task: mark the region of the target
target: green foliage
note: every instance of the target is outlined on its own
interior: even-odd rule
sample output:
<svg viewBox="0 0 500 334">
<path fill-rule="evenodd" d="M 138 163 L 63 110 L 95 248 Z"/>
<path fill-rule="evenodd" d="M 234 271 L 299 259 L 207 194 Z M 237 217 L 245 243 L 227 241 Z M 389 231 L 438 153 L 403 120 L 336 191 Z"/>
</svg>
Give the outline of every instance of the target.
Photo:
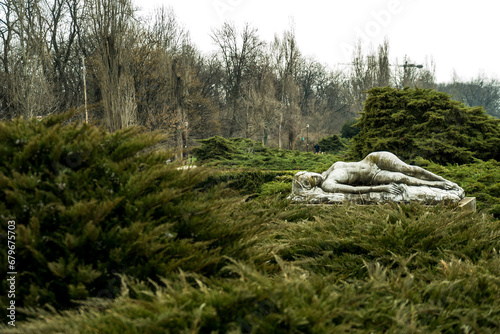
<svg viewBox="0 0 500 334">
<path fill-rule="evenodd" d="M 282 198 L 284 198 L 290 194 L 291 192 L 293 176 L 292 174 L 286 175 L 287 174 L 276 177 L 276 180 L 271 182 L 265 183 L 261 185 L 259 193 L 263 196 L 274 196 L 278 195 Z"/>
<path fill-rule="evenodd" d="M 332 163 L 341 158 L 339 156 L 325 155 L 315 155 L 311 152 L 307 153 L 298 151 L 273 149 L 266 147 L 261 143 L 249 139 L 239 138 L 226 139 L 221 137 L 216 136 L 208 139 L 200 140 L 201 146 L 193 150 L 195 156 L 202 164 L 207 166 L 252 168 L 262 170 L 297 170 L 322 171 L 326 170 Z M 225 152 L 223 155 L 219 152 Z"/>
<path fill-rule="evenodd" d="M 338 152 L 344 149 L 346 147 L 345 146 L 341 139 L 338 135 L 335 134 L 321 139 L 318 144 L 320 148 L 320 151 L 325 152 L 333 153 L 334 152 Z"/>
<path fill-rule="evenodd" d="M 400 90 L 388 87 L 370 89 L 359 124 L 361 131 L 353 140 L 352 156 L 359 159 L 374 151 L 389 151 L 404 159 L 412 159 L 419 156 L 441 164 L 450 163 L 471 163 L 475 158 L 484 160 L 495 159 L 500 160 L 500 121 L 486 114 L 481 107 L 468 108 L 461 103 L 450 99 L 449 95 L 429 89 L 408 89 Z"/>
<path fill-rule="evenodd" d="M 285 202 L 272 200 L 241 204 L 246 209 L 264 217 L 275 217 L 261 232 L 246 237 L 260 239 L 259 243 L 251 246 L 255 260 L 248 262 L 229 260 L 221 272 L 224 277 L 209 277 L 195 273 L 179 272 L 152 288 L 137 280 L 123 277 L 120 296 L 111 303 L 95 299 L 85 302 L 80 310 L 58 315 L 42 312 L 39 319 L 19 324 L 13 329 L 2 328 L 7 333 L 95 333 L 164 333 L 208 333 L 212 332 L 259 333 L 314 333 L 347 332 L 351 333 L 420 332 L 453 333 L 467 330 L 476 332 L 495 333 L 500 321 L 498 298 L 500 291 L 500 221 L 493 221 L 479 213 L 465 216 L 444 206 L 429 208 L 413 205 L 386 205 L 360 210 L 358 206 L 287 206 Z"/>
<path fill-rule="evenodd" d="M 164 164 L 171 155 L 150 148 L 163 137 L 133 128 L 111 134 L 93 126 L 73 124 L 63 126 L 57 121 L 0 123 L 4 158 L 0 163 L 0 213 L 3 219 L 15 217 L 17 224 L 17 258 L 16 304 L 19 310 L 15 329 L 0 323 L 1 333 L 226 333 L 434 332 L 439 333 L 470 332 L 495 333 L 500 323 L 500 252 L 500 221 L 484 211 L 466 214 L 444 205 L 432 206 L 386 204 L 377 206 L 335 205 L 292 205 L 285 197 L 289 194 L 294 171 L 226 168 L 226 157 L 206 163 L 222 167 L 211 169 L 177 170 L 175 164 Z M 461 185 L 469 195 L 477 195 L 481 209 L 498 212 L 500 164 L 494 160 L 459 166 L 444 166 L 419 158 L 418 164 Z M 230 140 L 232 159 L 239 164 L 252 154 L 261 159 L 266 153 L 282 167 L 293 157 L 297 163 L 320 156 L 299 152 L 270 150 L 245 139 Z M 336 157 L 327 155 L 327 160 L 312 160 L 310 170 L 324 171 L 323 163 Z M 5 280 L 1 285 L 1 308 L 7 305 Z M 0 265 L 6 267 L 6 252 L 0 252 Z M 242 154 L 251 144 L 255 148 L 252 153 Z M 3 223 L 0 234 L 7 234 Z"/>
<path fill-rule="evenodd" d="M 215 172 L 204 181 L 199 184 L 198 187 L 209 188 L 222 184 L 226 187 L 237 191 L 243 194 L 249 194 L 258 193 L 262 187 L 268 187 L 270 183 L 276 182 L 280 183 L 283 178 L 288 179 L 291 187 L 291 180 L 296 172 L 284 171 L 267 171 L 244 169 L 238 170 L 232 169 L 234 170 Z"/>
<path fill-rule="evenodd" d="M 230 142 L 224 138 L 220 136 L 216 136 L 208 139 L 199 140 L 203 147 L 193 149 L 193 152 L 197 158 L 203 161 L 211 159 L 231 159 L 232 155 L 236 150 Z"/>
<path fill-rule="evenodd" d="M 229 190 L 219 187 L 195 188 L 210 176 L 203 168 L 187 171 L 176 170 L 176 165 L 164 163 L 171 155 L 166 152 L 151 150 L 152 145 L 164 139 L 158 133 L 147 133 L 139 128 L 130 128 L 112 133 L 86 124 L 61 125 L 65 117 L 55 120 L 51 117 L 40 122 L 18 120 L 0 123 L 0 133 L 2 157 L 0 161 L 0 212 L 2 219 L 12 218 L 17 222 L 16 249 L 17 271 L 16 301 L 18 307 L 54 307 L 60 309 L 72 306 L 71 300 L 93 297 L 114 297 L 119 290 L 118 275 L 128 275 L 143 280 L 167 277 L 178 269 L 212 275 L 223 265 L 222 256 L 231 255 L 233 251 L 243 256 L 244 251 L 237 246 L 239 238 L 247 229 L 256 227 L 234 221 L 230 223 L 224 218 L 241 198 Z M 7 284 L 5 280 L 1 283 L 1 304 L 3 308 L 8 302 L 5 291 Z M 5 269 L 7 261 L 6 252 L 1 252 L 0 263 Z M 0 233 L 6 235 L 6 224 L 1 224 Z"/>
<path fill-rule="evenodd" d="M 341 132 L 341 137 L 343 138 L 350 139 L 357 135 L 360 131 L 360 128 L 355 124 L 359 123 L 357 119 L 354 119 L 347 121 L 342 125 Z"/>
</svg>

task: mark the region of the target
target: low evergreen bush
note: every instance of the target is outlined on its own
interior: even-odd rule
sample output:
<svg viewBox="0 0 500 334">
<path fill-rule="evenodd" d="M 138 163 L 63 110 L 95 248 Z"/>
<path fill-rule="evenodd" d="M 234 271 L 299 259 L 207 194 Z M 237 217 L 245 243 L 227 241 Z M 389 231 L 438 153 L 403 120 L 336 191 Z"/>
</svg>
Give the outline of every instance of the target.
<svg viewBox="0 0 500 334">
<path fill-rule="evenodd" d="M 197 185 L 197 186 L 205 189 L 224 184 L 224 187 L 232 189 L 246 195 L 260 192 L 261 187 L 265 186 L 269 183 L 278 182 L 282 181 L 276 181 L 286 176 L 287 176 L 291 179 L 295 173 L 290 171 L 266 171 L 246 169 L 237 170 L 233 169 L 228 171 L 221 171 L 214 173 L 204 181 Z"/>
<path fill-rule="evenodd" d="M 340 333 L 433 332 L 437 333 L 474 332 L 495 333 L 500 325 L 500 307 L 497 300 L 500 289 L 500 221 L 493 221 L 481 214 L 464 215 L 441 205 L 431 209 L 415 205 L 386 205 L 359 210 L 357 206 L 288 207 L 285 201 L 253 201 L 242 204 L 248 211 L 271 219 L 259 235 L 259 243 L 250 246 L 255 256 L 251 261 L 228 260 L 219 278 L 182 271 L 163 279 L 152 288 L 143 282 L 123 276 L 120 294 L 113 302 L 91 299 L 83 303 L 79 310 L 56 314 L 45 312 L 39 313 L 40 319 L 22 323 L 15 329 L 0 328 L 6 333 L 111 333 L 119 331 L 125 333 L 199 333 L 222 332 L 249 333 Z"/>
<path fill-rule="evenodd" d="M 324 155 L 315 155 L 311 152 L 307 153 L 293 150 L 282 150 L 265 147 L 262 143 L 243 138 L 237 138 L 227 139 L 220 137 L 213 137 L 206 139 L 200 140 L 201 146 L 193 150 L 198 162 L 206 166 L 216 166 L 224 168 L 246 168 L 264 170 L 286 171 L 295 170 L 323 171 L 327 169 L 336 161 L 340 159 L 340 156 Z"/>
<path fill-rule="evenodd" d="M 150 149 L 165 138 L 157 133 L 148 133 L 139 128 L 133 127 L 112 133 L 91 125 L 74 123 L 61 125 L 71 114 L 56 119 L 4 122 L 0 122 L 0 135 L 2 158 L 0 162 L 0 212 L 2 219 L 13 219 L 17 222 L 16 249 L 17 275 L 16 298 L 17 306 L 26 308 L 47 307 L 62 309 L 74 306 L 72 301 L 93 297 L 114 298 L 120 290 L 119 275 L 127 275 L 142 280 L 157 280 L 159 276 L 166 277 L 181 269 L 213 276 L 224 263 L 222 256 L 238 254 L 243 257 L 244 250 L 239 248 L 239 238 L 253 227 L 237 221 L 227 222 L 224 218 L 241 198 L 227 188 L 216 186 L 208 188 L 195 187 L 211 177 L 202 167 L 187 171 L 177 170 L 177 165 L 164 163 L 172 156 L 167 152 Z M 1 307 L 5 308 L 8 302 L 6 295 L 7 281 L 1 283 Z M 0 252 L 0 264 L 6 269 L 7 257 L 6 252 Z M 0 233 L 6 235 L 6 224 L 1 224 Z"/>
<path fill-rule="evenodd" d="M 2 333 L 253 333 L 348 333 L 422 332 L 441 333 L 470 332 L 495 333 L 500 326 L 500 222 L 494 215 L 498 212 L 500 171 L 497 160 L 477 161 L 464 165 L 442 165 L 420 158 L 415 159 L 416 163 L 461 185 L 467 194 L 478 196 L 479 212 L 466 214 L 444 205 L 433 206 L 385 204 L 376 206 L 291 204 L 287 199 L 295 171 L 275 169 L 293 162 L 314 171 L 323 172 L 337 157 L 299 152 L 271 150 L 245 139 L 228 140 L 234 162 L 245 167 L 228 169 L 224 157 L 206 163 L 219 167 L 178 170 L 176 164 L 165 164 L 171 154 L 156 150 L 154 145 L 164 139 L 161 135 L 132 128 L 110 134 L 96 127 L 68 122 L 69 114 L 38 121 L 0 122 L 1 153 L 0 170 L 0 214 L 3 220 L 14 218 L 17 222 L 16 237 L 16 304 L 18 312 L 16 327 L 0 324 Z M 253 169 L 252 155 L 262 161 L 266 158 L 277 161 L 266 170 Z M 5 279 L 0 286 L 1 308 L 8 305 Z M 0 252 L 0 265 L 6 267 L 6 252 Z M 0 235 L 6 237 L 6 227 L 2 223 Z"/>
<path fill-rule="evenodd" d="M 236 148 L 231 143 L 231 142 L 220 136 L 216 136 L 208 139 L 199 140 L 202 146 L 193 149 L 193 154 L 201 161 L 206 161 L 212 159 L 231 159 L 233 153 L 236 153 Z"/>
<path fill-rule="evenodd" d="M 345 145 L 339 135 L 334 134 L 334 135 L 329 136 L 321 139 L 318 144 L 321 152 L 336 153 L 343 150 L 345 147 Z"/>
</svg>

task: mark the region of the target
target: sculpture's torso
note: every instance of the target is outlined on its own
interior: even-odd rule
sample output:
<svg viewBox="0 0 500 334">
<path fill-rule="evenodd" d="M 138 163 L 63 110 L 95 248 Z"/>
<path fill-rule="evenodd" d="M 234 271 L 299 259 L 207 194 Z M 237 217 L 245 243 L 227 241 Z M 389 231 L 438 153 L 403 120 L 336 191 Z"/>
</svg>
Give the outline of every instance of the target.
<svg viewBox="0 0 500 334">
<path fill-rule="evenodd" d="M 347 184 L 354 185 L 369 185 L 374 183 L 373 180 L 375 176 L 380 170 L 375 164 L 369 161 L 363 161 L 357 162 L 336 162 L 333 166 L 333 170 L 328 174 L 327 180 L 333 181 L 337 183 Z"/>
</svg>

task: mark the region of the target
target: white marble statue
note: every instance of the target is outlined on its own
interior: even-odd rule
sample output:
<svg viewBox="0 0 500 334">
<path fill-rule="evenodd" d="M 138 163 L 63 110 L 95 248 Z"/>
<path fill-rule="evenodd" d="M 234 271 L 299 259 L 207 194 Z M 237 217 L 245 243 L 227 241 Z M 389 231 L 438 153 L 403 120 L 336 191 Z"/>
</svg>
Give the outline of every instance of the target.
<svg viewBox="0 0 500 334">
<path fill-rule="evenodd" d="M 358 162 L 336 162 L 326 171 L 321 174 L 309 172 L 298 172 L 294 177 L 292 185 L 292 193 L 289 198 L 296 202 L 323 203 L 331 203 L 347 201 L 359 203 L 372 203 L 389 201 L 402 202 L 410 202 L 415 201 L 427 204 L 435 204 L 441 202 L 459 202 L 464 196 L 464 191 L 456 184 L 417 166 L 408 165 L 391 153 L 387 152 L 373 152 Z"/>
</svg>

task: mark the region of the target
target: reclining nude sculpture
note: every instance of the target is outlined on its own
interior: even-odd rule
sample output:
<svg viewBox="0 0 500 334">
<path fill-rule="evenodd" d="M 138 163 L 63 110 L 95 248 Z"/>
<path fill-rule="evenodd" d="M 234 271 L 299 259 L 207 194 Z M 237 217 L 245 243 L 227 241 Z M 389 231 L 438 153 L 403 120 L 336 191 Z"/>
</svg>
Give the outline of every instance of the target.
<svg viewBox="0 0 500 334">
<path fill-rule="evenodd" d="M 390 201 L 401 202 L 408 202 L 415 201 L 425 204 L 435 204 L 441 202 L 459 202 L 464 196 L 464 191 L 458 185 L 420 167 L 406 164 L 393 154 L 389 152 L 373 152 L 365 157 L 361 162 L 336 162 L 326 171 L 321 174 L 310 172 L 298 172 L 294 177 L 292 185 L 292 193 L 289 198 L 296 202 L 329 203 L 348 201 L 359 203 L 373 203 Z"/>
</svg>

